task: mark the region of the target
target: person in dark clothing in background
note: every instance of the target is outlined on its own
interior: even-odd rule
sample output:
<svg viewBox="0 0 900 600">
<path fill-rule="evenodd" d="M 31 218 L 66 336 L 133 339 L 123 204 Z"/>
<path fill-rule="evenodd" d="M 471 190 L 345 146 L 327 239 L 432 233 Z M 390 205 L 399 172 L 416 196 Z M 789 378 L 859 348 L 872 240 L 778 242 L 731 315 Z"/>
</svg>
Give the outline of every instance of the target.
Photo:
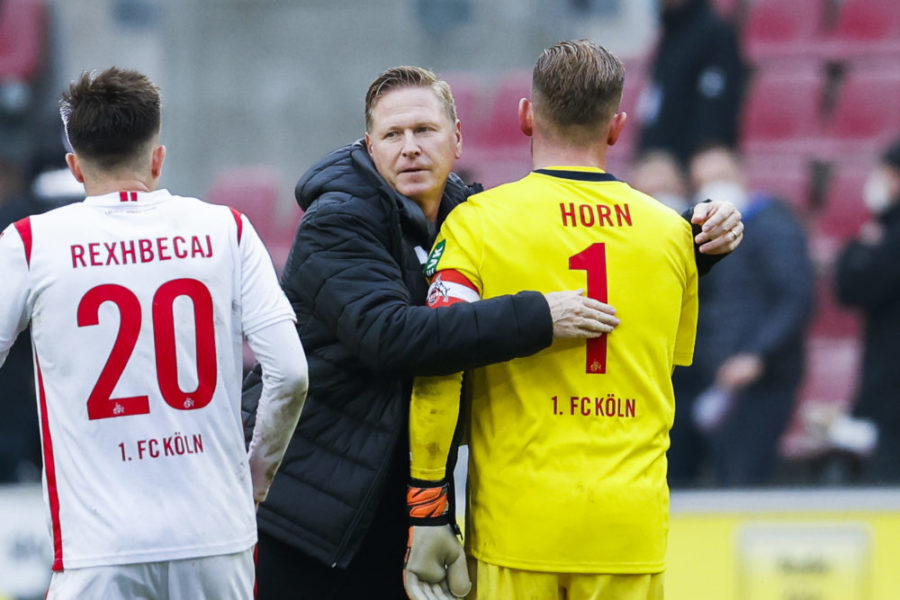
<svg viewBox="0 0 900 600">
<path fill-rule="evenodd" d="M 864 476 L 872 483 L 900 483 L 900 369 L 897 364 L 897 357 L 900 353 L 900 228 L 900 139 L 887 148 L 870 174 L 864 190 L 866 204 L 872 213 L 872 218 L 862 226 L 858 235 L 840 253 L 836 267 L 836 285 L 838 298 L 843 304 L 861 309 L 865 319 L 862 371 L 853 416 L 870 420 L 878 427 L 878 440 L 875 452 L 866 466 Z"/>
<path fill-rule="evenodd" d="M 0 396 L 4 401 L 4 417 L 0 422 L 0 484 L 28 480 L 35 480 L 40 478 L 40 445 L 33 375 L 30 336 L 21 335 L 15 342 L 0 373 Z M 37 211 L 26 195 L 22 170 L 13 160 L 0 156 L 0 232 L 12 223 Z"/>
<path fill-rule="evenodd" d="M 807 252 L 805 234 L 788 207 L 768 195 L 747 192 L 738 157 L 725 147 L 712 147 L 697 154 L 691 162 L 691 179 L 699 197 L 713 197 L 733 203 L 742 212 L 747 229 L 742 247 L 699 282 L 700 308 L 693 366 L 675 370 L 677 408 L 669 457 L 669 482 L 674 488 L 694 484 L 707 454 L 712 464 L 715 484 L 726 486 L 762 485 L 770 481 L 776 463 L 778 442 L 790 419 L 804 367 L 804 333 L 812 310 L 813 268 Z"/>
<path fill-rule="evenodd" d="M 406 598 L 401 578 L 408 531 L 406 492 L 409 471 L 408 414 L 413 375 L 447 374 L 534 353 L 550 345 L 553 335 L 591 337 L 617 323 L 606 307 L 570 292 L 541 293 L 529 292 L 436 310 L 425 307 L 428 283 L 422 271 L 440 225 L 452 209 L 481 188 L 464 184 L 451 170 L 460 153 L 462 137 L 449 87 L 428 71 L 413 66 L 386 70 L 370 86 L 366 101 L 366 139 L 335 150 L 305 173 L 294 192 L 304 212 L 281 282 L 296 311 L 309 362 L 310 388 L 302 417 L 266 501 L 258 508 L 259 558 L 257 573 L 260 600 L 311 598 L 318 600 L 369 597 L 389 600 Z M 712 202 L 694 209 L 693 218 L 705 231 L 698 234 L 698 269 L 707 270 L 715 259 L 735 248 L 743 237 L 740 215 L 731 204 Z M 247 428 L 252 428 L 258 375 L 254 370 L 245 381 L 244 404 Z"/>
<path fill-rule="evenodd" d="M 657 149 L 669 151 L 685 166 L 695 152 L 714 143 L 734 148 L 737 142 L 739 114 L 745 78 L 745 68 L 739 49 L 734 27 L 719 16 L 708 4 L 707 0 L 661 0 L 661 23 L 662 33 L 652 63 L 651 80 L 639 99 L 638 118 L 642 125 L 640 151 Z"/>
</svg>

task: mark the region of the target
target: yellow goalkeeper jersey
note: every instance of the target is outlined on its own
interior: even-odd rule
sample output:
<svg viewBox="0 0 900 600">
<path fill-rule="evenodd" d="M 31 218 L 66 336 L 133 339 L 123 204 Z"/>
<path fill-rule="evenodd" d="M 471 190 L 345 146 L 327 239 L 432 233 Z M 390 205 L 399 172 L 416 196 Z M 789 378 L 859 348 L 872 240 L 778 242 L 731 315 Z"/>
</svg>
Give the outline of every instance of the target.
<svg viewBox="0 0 900 600">
<path fill-rule="evenodd" d="M 479 560 L 511 568 L 558 572 L 649 573 L 663 571 L 668 529 L 668 495 L 665 457 L 675 410 L 671 378 L 673 366 L 691 364 L 697 317 L 697 273 L 690 225 L 672 210 L 596 168 L 556 167 L 535 171 L 519 181 L 478 194 L 452 212 L 444 224 L 426 267 L 437 273 L 432 296 L 466 279 L 483 299 L 530 289 L 545 292 L 583 288 L 588 295 L 615 306 L 622 322 L 614 332 L 597 340 L 559 341 L 534 356 L 485 367 L 471 372 L 469 440 L 470 458 L 466 541 L 468 550 Z M 434 378 L 417 380 L 410 423 L 413 476 L 434 475 L 437 464 L 427 421 L 442 413 L 428 408 L 451 403 Z"/>
</svg>

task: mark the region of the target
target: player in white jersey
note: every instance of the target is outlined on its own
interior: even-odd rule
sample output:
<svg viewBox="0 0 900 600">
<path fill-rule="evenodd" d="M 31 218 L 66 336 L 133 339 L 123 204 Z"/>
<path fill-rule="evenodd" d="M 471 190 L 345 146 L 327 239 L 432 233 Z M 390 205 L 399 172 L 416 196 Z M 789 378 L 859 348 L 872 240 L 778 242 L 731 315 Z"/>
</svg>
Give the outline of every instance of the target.
<svg viewBox="0 0 900 600">
<path fill-rule="evenodd" d="M 294 312 L 280 289 L 270 258 L 248 219 L 235 210 L 156 189 L 166 149 L 158 143 L 160 116 L 158 89 L 142 74 L 114 69 L 83 76 L 62 96 L 62 114 L 73 153 L 66 156 L 69 167 L 86 189 L 85 201 L 18 221 L 0 234 L 0 364 L 16 337 L 30 322 L 44 459 L 44 491 L 54 549 L 53 574 L 48 598 L 248 599 L 253 595 L 252 548 L 256 542 L 255 503 L 263 500 L 297 421 L 306 392 L 306 361 L 293 322 Z M 241 338 L 245 336 L 263 366 L 264 388 L 249 455 L 244 446 L 240 412 Z"/>
</svg>

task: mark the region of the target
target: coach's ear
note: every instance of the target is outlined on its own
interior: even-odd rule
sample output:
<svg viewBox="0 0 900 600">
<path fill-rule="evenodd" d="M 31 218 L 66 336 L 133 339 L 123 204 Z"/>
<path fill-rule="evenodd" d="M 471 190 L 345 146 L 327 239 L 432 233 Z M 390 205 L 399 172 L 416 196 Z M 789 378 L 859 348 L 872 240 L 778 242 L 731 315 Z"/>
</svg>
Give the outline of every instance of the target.
<svg viewBox="0 0 900 600">
<path fill-rule="evenodd" d="M 519 100 L 518 111 L 518 116 L 520 129 L 525 135 L 530 137 L 533 135 L 534 117 L 533 105 L 528 98 L 523 98 Z"/>
<path fill-rule="evenodd" d="M 68 153 L 64 156 L 69 169 L 75 178 L 80 183 L 84 184 L 84 178 L 81 166 L 77 156 L 73 153 Z"/>
<path fill-rule="evenodd" d="M 617 142 L 625 126 L 627 119 L 627 113 L 623 112 L 619 112 L 614 115 L 610 122 L 607 137 L 607 143 L 611 146 Z"/>
</svg>

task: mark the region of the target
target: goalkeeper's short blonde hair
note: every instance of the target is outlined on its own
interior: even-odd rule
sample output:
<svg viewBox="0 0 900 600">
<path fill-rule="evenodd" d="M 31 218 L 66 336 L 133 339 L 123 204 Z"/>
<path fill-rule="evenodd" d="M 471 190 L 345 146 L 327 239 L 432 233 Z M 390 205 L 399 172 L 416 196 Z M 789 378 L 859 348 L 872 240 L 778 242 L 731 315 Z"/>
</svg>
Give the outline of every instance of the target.
<svg viewBox="0 0 900 600">
<path fill-rule="evenodd" d="M 560 42 L 544 50 L 538 58 L 532 73 L 532 99 L 536 118 L 545 130 L 552 129 L 578 142 L 582 131 L 586 139 L 597 131 L 605 127 L 618 110 L 624 84 L 625 70 L 621 61 L 606 49 L 589 40 Z"/>
</svg>

